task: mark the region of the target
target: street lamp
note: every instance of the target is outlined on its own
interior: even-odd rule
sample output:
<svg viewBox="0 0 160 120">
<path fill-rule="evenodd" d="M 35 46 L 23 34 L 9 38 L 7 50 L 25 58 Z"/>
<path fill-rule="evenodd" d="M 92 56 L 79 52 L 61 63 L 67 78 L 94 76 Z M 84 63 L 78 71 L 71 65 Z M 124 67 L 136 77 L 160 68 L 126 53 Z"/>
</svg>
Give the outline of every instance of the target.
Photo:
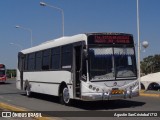
<svg viewBox="0 0 160 120">
<path fill-rule="evenodd" d="M 140 72 L 141 74 L 140 67 L 140 38 L 139 25 L 139 0 L 137 0 L 137 28 L 138 42 L 138 74 L 139 86 L 139 90 L 141 90 L 141 79 Z"/>
<path fill-rule="evenodd" d="M 141 46 L 140 37 L 140 33 L 139 20 L 139 0 L 137 0 L 137 29 L 138 43 L 138 72 L 139 86 L 139 90 L 141 90 L 141 74 L 140 61 L 140 56 Z M 148 43 L 147 41 L 143 41 L 142 44 L 143 47 L 146 48 L 147 48 L 149 44 Z"/>
<path fill-rule="evenodd" d="M 56 9 L 60 11 L 62 15 L 62 36 L 64 36 L 64 13 L 63 9 L 62 9 L 58 7 L 47 4 L 43 2 L 40 2 L 41 7 L 42 6 L 46 6 Z"/>
<path fill-rule="evenodd" d="M 20 50 L 22 50 L 22 46 L 19 44 L 14 43 L 10 43 L 10 45 L 14 45 L 20 48 Z"/>
<path fill-rule="evenodd" d="M 21 26 L 18 25 L 14 27 L 19 28 L 27 31 L 30 32 L 31 45 L 31 48 L 33 44 L 32 35 L 32 30 L 29 28 L 25 28 Z"/>
</svg>

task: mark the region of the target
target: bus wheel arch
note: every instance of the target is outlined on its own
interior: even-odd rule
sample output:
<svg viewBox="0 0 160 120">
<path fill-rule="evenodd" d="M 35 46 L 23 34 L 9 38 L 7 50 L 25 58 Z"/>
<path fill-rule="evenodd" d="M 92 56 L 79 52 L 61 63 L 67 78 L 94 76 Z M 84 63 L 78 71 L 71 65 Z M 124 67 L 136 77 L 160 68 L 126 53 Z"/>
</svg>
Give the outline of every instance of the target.
<svg viewBox="0 0 160 120">
<path fill-rule="evenodd" d="M 59 91 L 60 103 L 66 105 L 70 105 L 71 101 L 69 93 L 69 90 L 66 83 L 64 81 L 60 84 L 59 89 Z"/>
<path fill-rule="evenodd" d="M 31 85 L 30 85 L 28 80 L 26 80 L 24 85 L 24 89 L 26 93 L 27 98 L 28 97 L 31 97 Z"/>
</svg>

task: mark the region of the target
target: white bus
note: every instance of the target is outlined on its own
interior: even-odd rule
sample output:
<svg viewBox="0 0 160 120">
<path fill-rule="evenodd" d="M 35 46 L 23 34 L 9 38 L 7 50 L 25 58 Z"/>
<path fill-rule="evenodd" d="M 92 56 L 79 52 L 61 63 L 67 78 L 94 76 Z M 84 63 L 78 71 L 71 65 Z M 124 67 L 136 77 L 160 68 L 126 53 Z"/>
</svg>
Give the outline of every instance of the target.
<svg viewBox="0 0 160 120">
<path fill-rule="evenodd" d="M 70 103 L 72 99 L 78 99 L 88 101 L 105 100 L 125 98 L 130 98 L 139 95 L 139 83 L 137 77 L 136 59 L 134 43 L 133 37 L 131 34 L 119 33 L 87 33 L 68 37 L 64 37 L 46 42 L 34 47 L 20 51 L 18 55 L 18 61 L 17 78 L 16 85 L 18 89 L 26 90 L 26 95 L 30 96 L 32 92 L 34 92 L 52 95 L 60 97 L 60 102 L 66 105 Z"/>
</svg>

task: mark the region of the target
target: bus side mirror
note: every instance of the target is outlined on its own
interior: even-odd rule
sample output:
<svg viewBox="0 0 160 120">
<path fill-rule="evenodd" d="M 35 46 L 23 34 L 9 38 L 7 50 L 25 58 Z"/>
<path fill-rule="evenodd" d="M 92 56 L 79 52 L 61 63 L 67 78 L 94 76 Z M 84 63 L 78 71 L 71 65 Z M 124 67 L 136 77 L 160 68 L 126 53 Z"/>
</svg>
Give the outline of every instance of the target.
<svg viewBox="0 0 160 120">
<path fill-rule="evenodd" d="M 87 76 L 83 74 L 81 77 L 81 80 L 86 81 L 87 81 Z"/>
</svg>

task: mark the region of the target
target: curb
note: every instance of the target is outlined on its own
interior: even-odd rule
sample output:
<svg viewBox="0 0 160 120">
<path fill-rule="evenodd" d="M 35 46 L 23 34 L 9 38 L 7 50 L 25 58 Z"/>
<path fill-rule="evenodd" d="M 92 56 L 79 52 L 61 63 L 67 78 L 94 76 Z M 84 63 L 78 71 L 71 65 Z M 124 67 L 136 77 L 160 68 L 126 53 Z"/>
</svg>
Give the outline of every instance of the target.
<svg viewBox="0 0 160 120">
<path fill-rule="evenodd" d="M 146 93 L 143 92 L 145 91 L 141 92 L 140 91 L 140 96 L 153 97 L 160 97 L 160 94 L 156 94 L 154 93 L 155 94 L 150 93 L 152 94 Z"/>
<path fill-rule="evenodd" d="M 24 108 L 11 105 L 1 102 L 0 103 L 0 108 L 12 111 L 22 111 L 22 112 L 26 111 L 30 111 L 32 110 L 28 110 Z M 39 120 L 57 120 L 52 118 L 47 117 L 33 117 L 34 119 Z"/>
</svg>

